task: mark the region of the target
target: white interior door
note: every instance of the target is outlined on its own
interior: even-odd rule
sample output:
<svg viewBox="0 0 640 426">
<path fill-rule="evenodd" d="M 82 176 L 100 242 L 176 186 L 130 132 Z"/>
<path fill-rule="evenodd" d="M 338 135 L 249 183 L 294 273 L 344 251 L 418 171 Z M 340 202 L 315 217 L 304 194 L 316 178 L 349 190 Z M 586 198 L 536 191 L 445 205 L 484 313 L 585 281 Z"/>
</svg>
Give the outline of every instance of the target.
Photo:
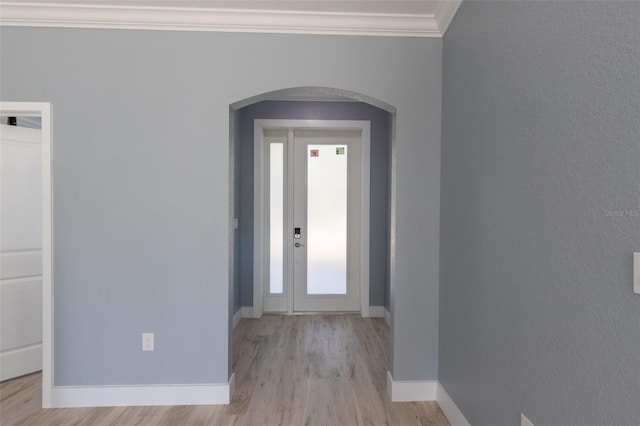
<svg viewBox="0 0 640 426">
<path fill-rule="evenodd" d="M 41 162 L 41 131 L 14 126 L 0 125 L 0 381 L 37 371 L 42 370 L 42 195 Z"/>
<path fill-rule="evenodd" d="M 264 248 L 266 253 L 265 271 L 264 312 L 360 311 L 361 259 L 361 196 L 362 130 L 318 129 L 281 129 L 264 131 L 265 222 L 266 227 Z"/>
</svg>

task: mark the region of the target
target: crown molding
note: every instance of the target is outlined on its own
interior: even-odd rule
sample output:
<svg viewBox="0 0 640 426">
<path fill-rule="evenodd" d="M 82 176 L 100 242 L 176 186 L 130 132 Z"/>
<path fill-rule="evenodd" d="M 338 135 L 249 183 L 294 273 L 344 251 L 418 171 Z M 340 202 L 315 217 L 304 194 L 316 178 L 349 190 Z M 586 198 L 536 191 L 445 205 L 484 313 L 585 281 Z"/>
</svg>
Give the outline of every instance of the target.
<svg viewBox="0 0 640 426">
<path fill-rule="evenodd" d="M 455 14 L 462 0 L 442 0 L 433 15 L 362 13 L 340 13 L 336 12 L 255 10 L 115 5 L 53 3 L 0 2 L 0 26 L 125 29 L 148 30 L 207 31 L 230 32 L 314 34 L 421 37 L 441 37 Z"/>
<path fill-rule="evenodd" d="M 446 32 L 450 23 L 451 23 L 463 0 L 444 0 L 439 2 L 434 18 L 436 22 L 441 35 L 439 36 L 443 36 Z"/>
</svg>

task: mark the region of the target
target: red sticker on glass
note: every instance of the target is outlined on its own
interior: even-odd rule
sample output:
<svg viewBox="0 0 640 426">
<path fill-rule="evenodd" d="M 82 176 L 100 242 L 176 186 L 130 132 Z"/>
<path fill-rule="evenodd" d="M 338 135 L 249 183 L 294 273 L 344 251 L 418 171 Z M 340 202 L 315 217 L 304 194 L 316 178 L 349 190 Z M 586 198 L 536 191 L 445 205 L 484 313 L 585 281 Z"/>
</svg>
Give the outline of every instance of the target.
<svg viewBox="0 0 640 426">
<path fill-rule="evenodd" d="M 311 149 L 313 150 L 310 150 L 310 157 L 319 157 L 319 150 L 315 149 Z"/>
</svg>

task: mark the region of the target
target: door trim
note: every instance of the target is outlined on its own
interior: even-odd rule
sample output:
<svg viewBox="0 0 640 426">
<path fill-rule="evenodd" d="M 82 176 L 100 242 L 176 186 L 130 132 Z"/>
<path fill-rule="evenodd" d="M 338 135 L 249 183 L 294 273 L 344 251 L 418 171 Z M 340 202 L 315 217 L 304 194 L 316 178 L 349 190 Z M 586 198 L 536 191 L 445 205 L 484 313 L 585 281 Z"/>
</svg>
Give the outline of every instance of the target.
<svg viewBox="0 0 640 426">
<path fill-rule="evenodd" d="M 0 102 L 0 113 L 4 115 L 29 116 L 41 116 L 41 138 L 42 206 L 42 233 L 43 237 L 42 248 L 42 300 L 43 318 L 42 341 L 42 408 L 51 408 L 53 383 L 53 316 L 54 312 L 53 299 L 53 269 L 52 260 L 53 256 L 52 207 L 51 140 L 51 104 L 47 102 Z"/>
<path fill-rule="evenodd" d="M 290 119 L 255 119 L 254 124 L 254 209 L 253 250 L 253 318 L 260 318 L 263 313 L 263 305 L 266 261 L 265 238 L 266 225 L 265 220 L 266 198 L 266 183 L 263 178 L 265 171 L 264 163 L 266 151 L 263 136 L 265 129 L 279 129 L 296 130 L 301 129 L 348 130 L 358 130 L 362 131 L 361 180 L 361 219 L 360 242 L 361 246 L 360 267 L 360 312 L 363 317 L 369 317 L 369 276 L 370 188 L 370 131 L 371 123 L 367 120 L 299 120 Z M 288 307 L 288 313 L 293 314 L 292 288 L 289 288 Z M 290 287 L 291 280 L 287 280 L 287 286 Z"/>
</svg>

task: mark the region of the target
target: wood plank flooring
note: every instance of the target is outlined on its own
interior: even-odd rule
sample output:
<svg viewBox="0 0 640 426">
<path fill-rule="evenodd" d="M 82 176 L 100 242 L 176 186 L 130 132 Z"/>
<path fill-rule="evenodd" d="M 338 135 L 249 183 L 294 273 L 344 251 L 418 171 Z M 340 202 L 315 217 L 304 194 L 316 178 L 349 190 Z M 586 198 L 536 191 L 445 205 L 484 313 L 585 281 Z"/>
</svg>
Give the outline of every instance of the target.
<svg viewBox="0 0 640 426">
<path fill-rule="evenodd" d="M 272 425 L 346 426 L 365 425 L 450 425 L 436 402 L 391 403 L 386 393 L 386 371 L 388 367 L 388 328 L 383 320 L 378 318 L 362 318 L 358 315 L 317 315 L 287 316 L 265 315 L 261 320 L 243 319 L 234 332 L 234 370 L 236 374 L 236 390 L 232 403 L 227 406 L 120 407 L 41 410 L 41 375 L 38 373 L 0 383 L 0 425 L 241 425 L 245 426 Z"/>
</svg>

